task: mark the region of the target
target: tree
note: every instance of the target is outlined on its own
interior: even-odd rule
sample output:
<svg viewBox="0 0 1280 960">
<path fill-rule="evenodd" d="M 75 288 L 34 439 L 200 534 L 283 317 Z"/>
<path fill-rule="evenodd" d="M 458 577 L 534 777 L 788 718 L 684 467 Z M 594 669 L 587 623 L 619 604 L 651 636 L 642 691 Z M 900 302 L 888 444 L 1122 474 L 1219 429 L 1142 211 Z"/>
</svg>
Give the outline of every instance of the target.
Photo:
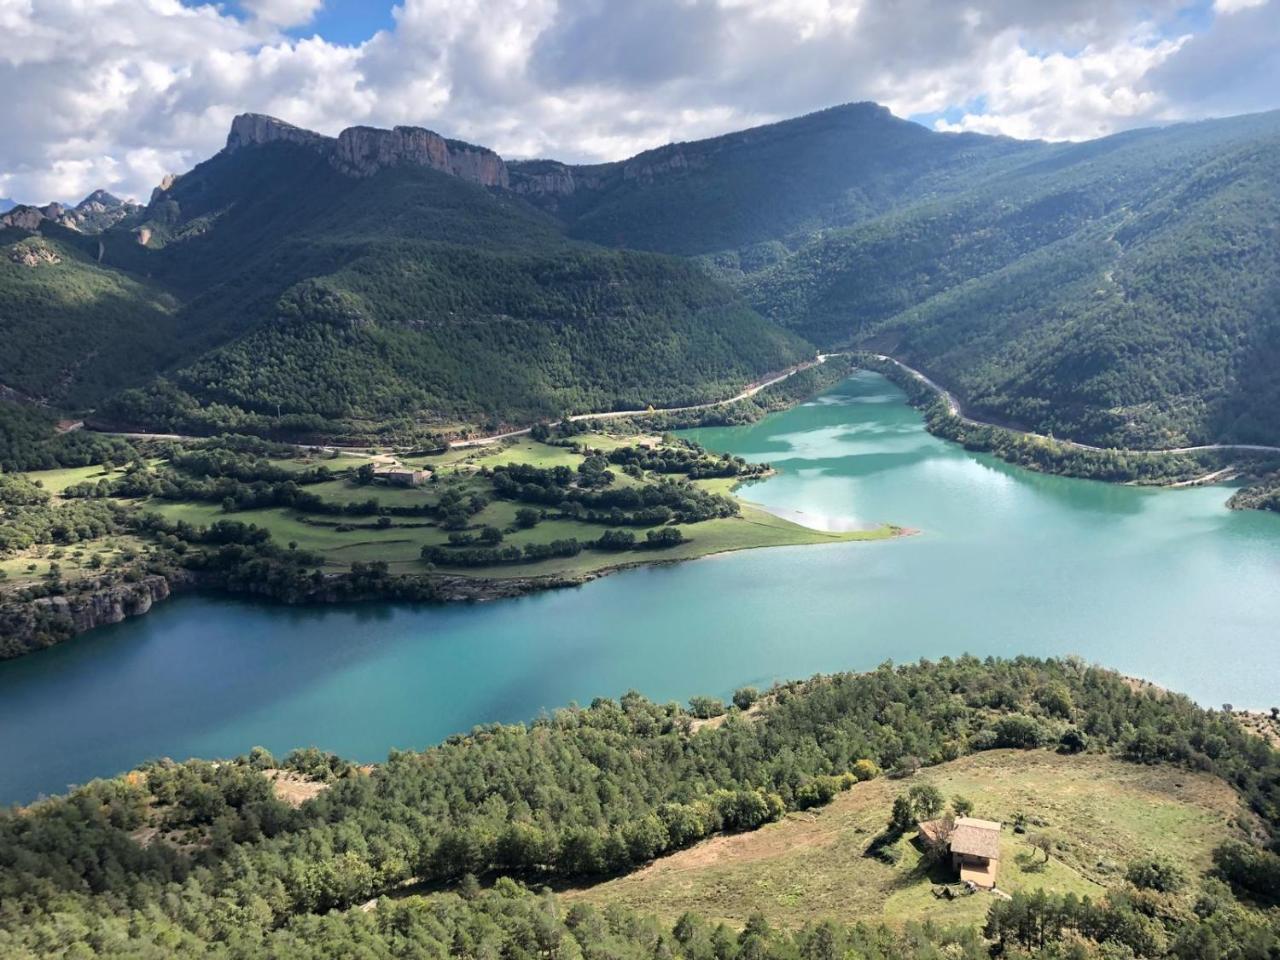
<svg viewBox="0 0 1280 960">
<path fill-rule="evenodd" d="M 499 543 L 503 540 L 503 532 L 495 526 L 487 525 L 480 530 L 479 538 L 484 544 L 493 545 Z"/>
<path fill-rule="evenodd" d="M 695 696 L 689 700 L 690 712 L 699 719 L 708 719 L 722 715 L 726 711 L 723 702 L 717 698 L 702 696 Z"/>
<path fill-rule="evenodd" d="M 916 819 L 912 803 L 906 794 L 900 794 L 894 801 L 889 822 L 889 828 L 891 832 L 900 835 L 905 833 L 915 825 Z"/>
<path fill-rule="evenodd" d="M 759 697 L 759 693 L 757 689 L 753 687 L 744 687 L 738 689 L 733 693 L 732 700 L 735 706 L 744 711 L 748 709 L 758 701 Z"/>
<path fill-rule="evenodd" d="M 354 471 L 353 478 L 355 483 L 359 485 L 368 485 L 374 481 L 376 468 L 373 463 L 367 462 L 362 464 Z"/>
<path fill-rule="evenodd" d="M 1047 864 L 1054 848 L 1054 841 L 1050 836 L 1044 833 L 1037 833 L 1029 836 L 1027 841 L 1030 846 L 1041 851 L 1043 854 Z"/>
<path fill-rule="evenodd" d="M 1076 727 L 1072 726 L 1064 730 L 1059 740 L 1059 752 L 1072 754 L 1082 752 L 1088 748 L 1088 737 Z"/>
<path fill-rule="evenodd" d="M 970 799 L 958 794 L 952 797 L 951 806 L 956 816 L 961 817 L 966 817 L 970 815 L 975 807 L 973 803 Z"/>
<path fill-rule="evenodd" d="M 955 826 L 955 818 L 948 813 L 938 819 L 938 828 L 930 833 L 921 832 L 920 841 L 926 861 L 935 863 L 942 860 L 949 851 L 950 847 L 950 838 Z"/>
<path fill-rule="evenodd" d="M 518 527 L 526 529 L 534 527 L 541 520 L 541 514 L 538 510 L 528 507 L 522 507 L 517 509 L 515 516 L 515 521 Z"/>
<path fill-rule="evenodd" d="M 939 789 L 931 784 L 918 784 L 907 791 L 915 820 L 924 820 L 936 818 L 943 810 L 945 801 Z"/>
</svg>

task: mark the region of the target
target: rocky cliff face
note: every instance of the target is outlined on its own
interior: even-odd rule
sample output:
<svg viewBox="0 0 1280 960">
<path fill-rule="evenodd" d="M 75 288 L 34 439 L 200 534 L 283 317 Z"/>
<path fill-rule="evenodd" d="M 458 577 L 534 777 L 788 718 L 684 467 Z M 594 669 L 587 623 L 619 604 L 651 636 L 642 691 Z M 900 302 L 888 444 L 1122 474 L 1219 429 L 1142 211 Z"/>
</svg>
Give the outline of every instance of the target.
<svg viewBox="0 0 1280 960">
<path fill-rule="evenodd" d="M 334 142 L 331 138 L 293 125 L 266 115 L 248 113 L 235 116 L 226 143 L 226 151 L 232 152 L 247 146 L 281 142 L 287 142 L 326 151 L 331 150 Z"/>
<path fill-rule="evenodd" d="M 567 197 L 574 194 L 578 186 L 573 167 L 556 161 L 532 161 L 509 164 L 510 186 L 514 192 L 525 195 L 552 197 Z"/>
<path fill-rule="evenodd" d="M 341 132 L 336 140 L 260 114 L 243 114 L 234 118 L 225 149 L 231 152 L 250 146 L 281 142 L 293 143 L 315 149 L 327 155 L 335 168 L 350 176 L 366 177 L 388 168 L 405 165 L 424 166 L 485 186 L 505 188 L 509 186 L 506 164 L 498 154 L 486 148 L 444 138 L 435 132 L 417 127 L 399 126 L 389 130 L 363 126 L 351 127 Z"/>
<path fill-rule="evenodd" d="M 103 625 L 121 622 L 128 617 L 146 614 L 155 602 L 170 597 L 170 584 L 164 576 L 150 574 L 133 583 L 127 582 L 119 583 L 71 597 L 63 596 L 41 598 L 34 601 L 37 608 L 44 607 L 48 617 L 66 622 L 73 633 L 81 633 Z"/>
<path fill-rule="evenodd" d="M 349 127 L 339 135 L 332 160 L 335 167 L 347 174 L 360 177 L 372 175 L 383 169 L 404 165 L 426 166 L 485 186 L 506 188 L 509 184 L 506 165 L 498 154 L 488 149 L 445 138 L 434 132 L 423 128 L 399 126 L 390 131 L 367 127 Z"/>
<path fill-rule="evenodd" d="M 16 657 L 57 643 L 100 626 L 120 622 L 128 617 L 146 614 L 154 603 L 170 596 L 171 586 L 186 582 L 185 575 L 180 572 L 173 581 L 157 574 L 145 576 L 134 582 L 123 581 L 115 582 L 106 579 L 78 582 L 74 592 L 60 596 L 42 597 L 26 602 L 14 600 L 0 604 L 0 659 Z"/>
</svg>

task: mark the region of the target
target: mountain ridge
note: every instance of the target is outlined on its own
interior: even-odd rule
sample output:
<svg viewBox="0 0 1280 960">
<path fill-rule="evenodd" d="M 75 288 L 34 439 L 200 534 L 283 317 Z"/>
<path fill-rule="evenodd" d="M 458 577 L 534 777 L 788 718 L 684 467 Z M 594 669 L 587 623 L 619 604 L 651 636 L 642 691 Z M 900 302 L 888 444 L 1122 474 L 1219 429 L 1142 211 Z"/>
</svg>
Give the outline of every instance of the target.
<svg viewBox="0 0 1280 960">
<path fill-rule="evenodd" d="M 149 202 L 89 236 L 55 235 L 62 210 L 19 207 L 0 218 L 15 238 L 43 232 L 49 250 L 12 250 L 29 269 L 22 282 L 73 269 L 132 283 L 150 301 L 178 298 L 171 359 L 138 377 L 157 376 L 150 401 L 62 389 L 75 403 L 101 401 L 131 421 L 212 404 L 230 417 L 195 427 L 265 425 L 270 410 L 290 416 L 246 355 L 225 366 L 251 342 L 280 356 L 274 368 L 310 382 L 289 387 L 297 417 L 381 422 L 441 414 L 502 423 L 548 415 L 554 406 L 695 402 L 802 358 L 805 350 L 855 347 L 894 353 L 947 383 L 977 414 L 1101 446 L 1176 447 L 1215 441 L 1277 443 L 1280 385 L 1267 358 L 1280 355 L 1274 276 L 1280 261 L 1272 218 L 1280 173 L 1268 159 L 1280 143 L 1280 112 L 1138 130 L 1075 144 L 932 131 L 873 104 L 856 102 L 716 137 L 666 145 L 606 164 L 504 159 L 494 151 L 417 127 L 351 127 L 331 138 L 258 113 L 235 117 L 224 149 L 181 176 L 166 177 Z M 289 349 L 320 363 L 319 341 L 290 338 L 395 336 L 358 349 L 404 356 L 456 324 L 472 338 L 488 323 L 523 323 L 521 338 L 569 337 L 569 321 L 636 325 L 635 309 L 700 316 L 711 301 L 720 321 L 733 314 L 743 343 L 764 344 L 763 317 L 788 332 L 768 359 L 741 366 L 717 352 L 733 379 L 705 371 L 676 389 L 663 388 L 659 371 L 633 376 L 649 358 L 577 354 L 568 368 L 562 339 L 538 389 L 487 401 L 461 384 L 460 358 L 442 340 L 411 364 L 417 384 L 450 367 L 448 395 L 406 384 L 373 401 L 399 375 L 381 364 L 296 371 Z M 515 341 L 495 342 L 485 371 L 519 370 Z M 55 399 L 52 357 L 45 381 L 27 376 L 22 388 Z M 61 378 L 72 383 L 93 356 L 69 356 Z M 698 369 L 699 358 L 665 351 L 670 369 Z M 582 395 L 562 389 L 589 370 L 595 386 Z M 700 294 L 668 298 L 646 283 Z M 608 293 L 619 282 L 631 291 L 620 301 Z M 51 321 L 38 311 L 27 336 Z M 107 193 L 85 199 L 109 207 Z"/>
</svg>

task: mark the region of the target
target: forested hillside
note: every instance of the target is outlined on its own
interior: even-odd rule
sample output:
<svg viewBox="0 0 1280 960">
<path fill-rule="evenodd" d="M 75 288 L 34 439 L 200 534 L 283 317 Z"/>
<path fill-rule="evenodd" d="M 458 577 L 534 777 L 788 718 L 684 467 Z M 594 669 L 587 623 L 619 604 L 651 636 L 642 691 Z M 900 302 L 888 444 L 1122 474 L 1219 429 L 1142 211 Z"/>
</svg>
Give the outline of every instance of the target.
<svg viewBox="0 0 1280 960">
<path fill-rule="evenodd" d="M 0 343 L 0 383 L 27 396 L 69 406 L 86 404 L 124 386 L 134 385 L 179 354 L 177 300 L 144 278 L 103 267 L 95 261 L 97 241 L 50 222 L 37 235 L 10 228 L 0 228 Z"/>
<path fill-rule="evenodd" d="M 694 143 L 679 143 L 648 151 L 623 162 L 571 168 L 549 161 L 511 164 L 512 187 L 566 220 L 573 235 L 605 244 L 694 255 L 731 251 L 752 265 L 767 263 L 823 229 L 857 223 L 883 213 L 905 200 L 963 190 L 972 173 L 1002 168 L 1020 158 L 1041 154 L 1044 144 L 975 135 L 940 135 L 892 115 L 885 107 L 857 102 L 794 119 Z"/>
<path fill-rule="evenodd" d="M 201 432 L 230 429 L 330 436 L 375 436 L 554 417 L 564 413 L 698 402 L 726 397 L 756 378 L 813 355 L 810 345 L 760 318 L 733 291 L 694 266 L 668 256 L 605 250 L 566 238 L 559 223 L 514 196 L 421 165 L 403 164 L 362 178 L 346 174 L 304 143 L 268 142 L 222 152 L 160 191 L 144 212 L 98 236 L 79 235 L 46 223 L 30 236 L 14 230 L 2 276 L 15 291 L 5 330 L 12 345 L 0 381 L 69 406 L 96 406 L 96 423 Z M 16 262 L 31 249 L 43 258 L 33 264 Z"/>
<path fill-rule="evenodd" d="M 820 939 L 849 944 L 853 957 L 979 956 L 1028 948 L 1036 956 L 1271 957 L 1277 946 L 1275 919 L 1257 908 L 1275 903 L 1280 859 L 1263 845 L 1278 823 L 1277 754 L 1223 713 L 1202 710 L 1180 696 L 1135 688 L 1115 674 L 1074 662 L 964 659 L 824 678 L 777 688 L 764 710 L 698 730 L 690 713 L 631 694 L 548 715 L 529 726 L 486 726 L 420 753 L 394 753 L 376 768 L 359 768 L 311 749 L 278 761 L 260 750 L 233 762 L 153 763 L 131 774 L 0 815 L 0 953 L 7 957 L 529 956 L 795 957 L 811 930 L 790 940 L 759 918 L 740 932 L 685 917 L 669 933 L 638 916 L 575 906 L 562 918 L 553 900 L 525 893 L 508 879 L 481 895 L 475 881 L 509 877 L 535 885 L 616 875 L 715 833 L 754 830 L 792 810 L 813 810 L 859 781 L 992 749 L 1094 751 L 1140 764 L 1168 764 L 1211 773 L 1232 783 L 1242 803 L 1233 834 L 1214 855 L 1214 877 L 1178 875 L 1179 893 L 1131 870 L 1136 879 L 1087 899 L 1033 896 L 993 905 L 985 931 L 830 930 Z M 304 790 L 290 806 L 272 788 L 280 776 Z M 443 889 L 459 891 L 422 899 L 370 898 Z M 1093 952 L 1057 952 L 1060 939 Z M 874 856 L 874 836 L 852 839 Z M 925 947 L 957 943 L 942 954 Z"/>
<path fill-rule="evenodd" d="M 1224 440 L 1275 444 L 1280 436 L 1274 361 L 1280 334 L 1280 200 L 1280 114 L 1129 134 L 1090 144 L 1055 148 L 1057 154 L 942 201 L 914 205 L 864 225 L 816 240 L 776 266 L 741 281 L 749 299 L 766 314 L 821 344 L 864 342 L 930 371 L 962 395 L 971 411 L 1050 433 L 1111 445 L 1157 447 Z"/>
<path fill-rule="evenodd" d="M 604 242 L 697 255 L 712 274 L 735 284 L 758 311 L 824 348 L 853 345 L 884 349 L 944 380 L 980 415 L 1099 444 L 1156 447 L 1222 440 L 1269 443 L 1280 441 L 1275 357 L 1280 349 L 1280 234 L 1280 113 L 1131 132 L 1082 144 L 1050 144 L 932 133 L 869 105 L 852 105 L 721 138 L 661 148 L 620 164 L 556 170 L 546 163 L 513 165 L 513 188 L 542 188 L 539 201 L 565 220 L 571 232 Z"/>
</svg>

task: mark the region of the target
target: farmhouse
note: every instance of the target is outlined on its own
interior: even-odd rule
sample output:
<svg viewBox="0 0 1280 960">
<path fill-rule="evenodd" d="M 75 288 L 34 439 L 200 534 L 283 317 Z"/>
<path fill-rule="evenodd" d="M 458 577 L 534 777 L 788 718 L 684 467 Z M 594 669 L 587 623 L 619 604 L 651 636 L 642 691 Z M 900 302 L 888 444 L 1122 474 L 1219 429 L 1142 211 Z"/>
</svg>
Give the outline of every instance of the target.
<svg viewBox="0 0 1280 960">
<path fill-rule="evenodd" d="M 953 868 L 959 870 L 960 880 L 982 889 L 995 888 L 999 859 L 999 842 L 1001 825 L 997 822 L 968 817 L 961 817 L 954 820 L 942 819 L 921 822 L 918 826 L 921 840 L 931 846 L 944 846 L 950 856 Z"/>
<path fill-rule="evenodd" d="M 409 469 L 402 467 L 390 467 L 375 470 L 373 478 L 393 486 L 412 487 L 420 486 L 428 480 L 431 475 L 430 471 Z"/>
</svg>

